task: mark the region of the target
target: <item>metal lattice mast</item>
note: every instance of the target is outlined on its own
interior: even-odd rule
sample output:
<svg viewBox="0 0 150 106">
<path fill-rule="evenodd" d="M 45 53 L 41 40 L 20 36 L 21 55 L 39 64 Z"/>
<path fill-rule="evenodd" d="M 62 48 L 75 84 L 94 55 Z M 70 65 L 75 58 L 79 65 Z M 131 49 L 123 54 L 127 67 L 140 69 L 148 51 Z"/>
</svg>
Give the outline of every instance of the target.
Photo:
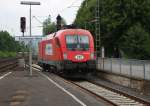
<svg viewBox="0 0 150 106">
<path fill-rule="evenodd" d="M 101 53 L 100 50 L 101 52 L 100 41 L 101 43 L 100 38 L 100 0 L 96 0 L 96 5 L 97 3 L 96 7 L 95 14 L 96 23 L 95 21 L 95 43 L 97 55 L 99 57 Z"/>
</svg>

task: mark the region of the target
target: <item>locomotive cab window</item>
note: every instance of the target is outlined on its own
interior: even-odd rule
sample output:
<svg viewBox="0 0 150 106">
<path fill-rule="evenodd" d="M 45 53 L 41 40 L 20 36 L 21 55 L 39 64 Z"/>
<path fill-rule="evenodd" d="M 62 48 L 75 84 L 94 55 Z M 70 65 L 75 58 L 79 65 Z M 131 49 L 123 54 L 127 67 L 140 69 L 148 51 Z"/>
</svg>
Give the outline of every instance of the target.
<svg viewBox="0 0 150 106">
<path fill-rule="evenodd" d="M 88 36 L 79 36 L 79 39 L 80 47 L 84 49 L 84 50 L 88 50 L 89 46 L 89 40 Z"/>
<path fill-rule="evenodd" d="M 66 35 L 66 46 L 68 50 L 83 50 L 86 51 L 84 50 L 89 50 L 89 37 L 85 35 Z"/>
</svg>

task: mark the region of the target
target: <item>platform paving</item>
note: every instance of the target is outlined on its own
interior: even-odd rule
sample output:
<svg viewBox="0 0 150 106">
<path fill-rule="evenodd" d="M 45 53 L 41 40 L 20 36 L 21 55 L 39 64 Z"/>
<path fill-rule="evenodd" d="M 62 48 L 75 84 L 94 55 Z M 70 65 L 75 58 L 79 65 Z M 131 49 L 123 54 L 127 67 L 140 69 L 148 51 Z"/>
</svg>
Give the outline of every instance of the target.
<svg viewBox="0 0 150 106">
<path fill-rule="evenodd" d="M 23 71 L 23 69 L 17 69 L 17 71 L 11 71 L 13 72 L 0 79 L 0 106 L 108 106 L 108 104 L 104 104 L 106 103 L 102 101 L 91 96 L 91 95 L 84 93 L 78 89 L 75 88 L 70 86 L 71 85 L 63 85 L 66 84 L 57 80 L 56 83 L 58 83 L 59 82 L 61 87 L 62 87 L 72 94 L 75 98 L 76 97 L 79 101 L 76 100 L 61 89 L 57 87 L 57 86 L 47 79 L 48 78 L 52 77 L 51 76 L 49 73 L 42 73 L 34 70 L 33 73 L 33 77 L 29 76 L 29 71 Z M 0 75 L 2 76 L 6 73 L 4 73 Z M 47 76 L 47 78 L 43 76 L 43 74 L 46 76 Z"/>
</svg>

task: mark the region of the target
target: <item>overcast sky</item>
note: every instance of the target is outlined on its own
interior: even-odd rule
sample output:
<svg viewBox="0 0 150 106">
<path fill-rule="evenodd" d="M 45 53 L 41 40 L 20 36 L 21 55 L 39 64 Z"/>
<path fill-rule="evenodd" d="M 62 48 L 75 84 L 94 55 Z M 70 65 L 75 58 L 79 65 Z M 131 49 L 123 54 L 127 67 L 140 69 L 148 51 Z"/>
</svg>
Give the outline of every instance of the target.
<svg viewBox="0 0 150 106">
<path fill-rule="evenodd" d="M 71 24 L 74 21 L 77 11 L 83 0 L 31 0 L 41 2 L 41 5 L 39 6 L 32 6 L 32 31 L 32 35 L 40 35 L 42 34 L 42 30 L 40 22 L 37 21 L 33 16 L 36 16 L 38 20 L 39 20 L 42 22 L 50 15 L 52 19 L 52 21 L 54 21 L 56 20 L 56 16 L 59 14 L 66 20 L 67 24 Z M 0 30 L 6 30 L 13 36 L 19 36 L 23 34 L 20 31 L 20 17 L 24 16 L 27 20 L 27 27 L 25 35 L 29 35 L 29 6 L 25 5 L 20 5 L 20 2 L 21 0 L 1 0 L 0 3 Z M 29 0 L 23 0 L 24 1 L 31 1 Z M 68 8 L 69 6 L 73 6 L 69 8 Z"/>
</svg>

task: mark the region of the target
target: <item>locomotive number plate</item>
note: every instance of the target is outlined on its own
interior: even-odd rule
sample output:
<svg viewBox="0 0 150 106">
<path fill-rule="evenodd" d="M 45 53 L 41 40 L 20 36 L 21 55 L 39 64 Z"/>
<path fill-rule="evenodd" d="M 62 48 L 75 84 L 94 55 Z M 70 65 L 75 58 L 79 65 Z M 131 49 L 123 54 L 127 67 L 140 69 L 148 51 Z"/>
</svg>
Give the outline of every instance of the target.
<svg viewBox="0 0 150 106">
<path fill-rule="evenodd" d="M 77 55 L 76 54 L 75 59 L 80 60 L 84 59 L 84 56 L 82 55 Z"/>
</svg>

